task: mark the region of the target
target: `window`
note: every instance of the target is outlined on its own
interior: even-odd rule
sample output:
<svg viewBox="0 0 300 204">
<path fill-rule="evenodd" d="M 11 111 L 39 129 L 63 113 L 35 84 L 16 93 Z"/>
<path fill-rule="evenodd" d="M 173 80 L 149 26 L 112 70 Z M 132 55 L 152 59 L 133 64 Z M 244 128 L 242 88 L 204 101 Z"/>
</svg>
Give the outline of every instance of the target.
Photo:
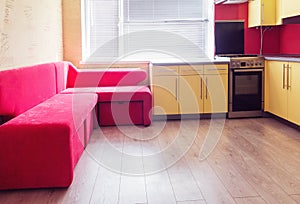
<svg viewBox="0 0 300 204">
<path fill-rule="evenodd" d="M 212 0 L 83 0 L 83 16 L 82 21 L 83 27 L 82 31 L 83 41 L 83 61 L 88 62 L 113 61 L 122 59 L 145 60 L 172 60 L 172 58 L 179 58 L 185 61 L 196 60 L 203 58 L 212 57 L 214 53 L 214 37 L 213 33 L 214 19 L 214 8 Z"/>
</svg>

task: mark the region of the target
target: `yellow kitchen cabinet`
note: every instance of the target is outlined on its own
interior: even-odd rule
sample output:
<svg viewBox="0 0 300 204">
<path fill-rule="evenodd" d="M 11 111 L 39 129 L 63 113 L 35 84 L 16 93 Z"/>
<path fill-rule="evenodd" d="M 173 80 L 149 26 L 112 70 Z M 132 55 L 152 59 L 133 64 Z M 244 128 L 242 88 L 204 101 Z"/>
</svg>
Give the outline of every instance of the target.
<svg viewBox="0 0 300 204">
<path fill-rule="evenodd" d="M 201 65 L 189 66 L 191 65 L 184 66 L 182 65 L 175 68 L 179 69 L 175 71 L 168 66 L 168 70 L 173 70 L 173 72 L 158 70 L 161 68 L 153 67 L 153 94 L 154 106 L 158 106 L 162 108 L 154 108 L 154 115 L 161 115 L 165 114 L 169 115 L 176 114 L 222 113 L 226 113 L 228 109 L 228 64 L 218 64 L 216 65 Z"/>
<path fill-rule="evenodd" d="M 204 84 L 203 88 L 206 90 L 203 90 L 204 96 L 204 103 L 203 105 L 204 113 L 226 113 L 228 110 L 228 65 L 226 64 L 220 64 L 216 65 L 204 65 L 204 75 L 203 80 Z"/>
<path fill-rule="evenodd" d="M 284 62 L 276 61 L 266 61 L 265 72 L 265 98 L 264 102 L 265 106 L 265 111 L 272 113 L 280 117 L 287 119 L 287 101 L 286 80 L 286 71 L 284 67 L 283 68 Z"/>
<path fill-rule="evenodd" d="M 248 27 L 265 26 L 269 26 L 276 25 L 276 0 L 252 0 L 248 2 Z"/>
<path fill-rule="evenodd" d="M 275 7 L 276 7 L 275 11 L 276 21 L 276 25 L 282 25 L 282 7 L 281 5 L 283 0 L 276 0 L 275 3 Z"/>
<path fill-rule="evenodd" d="M 178 106 L 179 108 L 178 99 L 178 67 L 176 66 L 170 66 L 168 67 L 154 67 L 153 70 L 152 84 L 150 85 L 152 86 L 153 98 L 154 114 L 157 115 L 167 115 L 178 114 L 179 111 Z"/>
<path fill-rule="evenodd" d="M 291 17 L 295 16 L 300 15 L 300 1 L 298 0 L 282 0 L 281 7 L 281 17 L 284 18 Z"/>
<path fill-rule="evenodd" d="M 287 62 L 277 61 L 266 61 L 265 84 L 265 111 L 269 112 L 280 117 L 296 124 L 300 125 L 300 111 L 299 107 L 300 99 L 300 83 L 297 79 L 300 73 L 300 63 Z"/>
<path fill-rule="evenodd" d="M 215 65 L 211 64 L 212 65 L 204 65 L 202 71 L 200 66 L 193 66 L 194 71 L 189 71 L 187 67 L 179 66 L 179 103 L 180 107 L 179 109 L 181 114 L 204 113 L 226 113 L 228 110 L 228 64 L 219 64 Z"/>
<path fill-rule="evenodd" d="M 203 85 L 204 87 L 203 78 L 203 65 L 199 65 L 195 66 L 180 66 L 179 69 L 180 74 L 179 81 L 179 106 L 180 114 L 192 114 L 203 113 L 204 96 Z"/>
<path fill-rule="evenodd" d="M 288 120 L 296 124 L 300 125 L 300 110 L 299 106 L 300 102 L 300 82 L 299 78 L 300 74 L 300 63 L 297 63 L 289 62 L 288 70 L 287 73 L 288 74 L 287 81 L 287 92 L 288 102 L 287 107 L 288 105 Z"/>
</svg>

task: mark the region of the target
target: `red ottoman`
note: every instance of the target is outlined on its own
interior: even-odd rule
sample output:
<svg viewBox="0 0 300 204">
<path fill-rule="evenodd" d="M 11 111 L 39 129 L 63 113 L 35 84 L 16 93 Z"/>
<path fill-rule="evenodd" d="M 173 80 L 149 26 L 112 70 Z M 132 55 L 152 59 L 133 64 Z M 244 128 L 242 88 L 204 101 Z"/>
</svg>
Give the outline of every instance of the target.
<svg viewBox="0 0 300 204">
<path fill-rule="evenodd" d="M 118 86 L 114 87 L 103 87 L 81 88 L 71 88 L 67 89 L 62 93 L 72 93 L 93 92 L 98 94 L 98 119 L 99 125 L 105 126 L 110 125 L 143 125 L 147 126 L 151 124 L 152 118 L 152 94 L 150 90 L 147 86 Z"/>
</svg>

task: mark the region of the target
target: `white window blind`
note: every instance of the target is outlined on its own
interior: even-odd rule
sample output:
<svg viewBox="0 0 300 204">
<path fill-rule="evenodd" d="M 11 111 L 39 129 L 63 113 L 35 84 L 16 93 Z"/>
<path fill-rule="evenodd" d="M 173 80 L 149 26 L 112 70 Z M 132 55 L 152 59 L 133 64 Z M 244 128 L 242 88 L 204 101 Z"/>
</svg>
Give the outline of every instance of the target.
<svg viewBox="0 0 300 204">
<path fill-rule="evenodd" d="M 119 30 L 119 0 L 85 0 L 83 7 L 83 28 L 83 54 L 82 52 L 83 59 L 91 59 L 92 56 L 96 57 L 98 54 L 99 58 L 108 58 L 117 57 L 119 48 L 118 38 L 120 33 Z"/>
<path fill-rule="evenodd" d="M 207 10 L 207 0 L 124 0 L 124 11 L 125 21 L 155 21 L 178 20 L 199 19 L 206 18 L 207 20 L 207 16 L 204 11 Z"/>
<path fill-rule="evenodd" d="M 83 28 L 83 48 L 83 60 L 88 61 L 104 61 L 108 60 L 113 61 L 120 57 L 129 55 L 133 53 L 139 53 L 137 60 L 154 60 L 153 57 L 158 58 L 163 58 L 167 55 L 178 56 L 187 59 L 204 58 L 213 54 L 213 49 L 214 45 L 213 38 L 213 19 L 214 13 L 212 0 L 85 0 L 84 9 Z M 149 51 L 156 54 L 149 57 Z"/>
</svg>

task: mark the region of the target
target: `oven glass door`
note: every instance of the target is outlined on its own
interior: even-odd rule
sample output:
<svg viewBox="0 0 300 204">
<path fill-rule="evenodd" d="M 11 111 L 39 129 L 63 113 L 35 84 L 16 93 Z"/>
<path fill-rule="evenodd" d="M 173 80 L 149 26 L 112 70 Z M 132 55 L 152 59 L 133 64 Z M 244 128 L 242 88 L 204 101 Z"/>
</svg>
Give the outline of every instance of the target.
<svg viewBox="0 0 300 204">
<path fill-rule="evenodd" d="M 263 71 L 248 71 L 244 70 L 240 72 L 238 71 L 234 71 L 233 74 L 233 96 L 232 107 L 233 111 L 251 111 L 262 110 L 262 95 L 263 85 L 262 87 L 263 81 Z"/>
</svg>

